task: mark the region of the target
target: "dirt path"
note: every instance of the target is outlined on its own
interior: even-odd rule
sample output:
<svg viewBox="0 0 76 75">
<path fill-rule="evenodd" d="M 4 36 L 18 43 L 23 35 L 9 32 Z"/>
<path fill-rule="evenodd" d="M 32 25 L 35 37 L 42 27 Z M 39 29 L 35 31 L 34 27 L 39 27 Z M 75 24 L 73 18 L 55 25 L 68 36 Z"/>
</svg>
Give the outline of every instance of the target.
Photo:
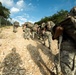
<svg viewBox="0 0 76 75">
<path fill-rule="evenodd" d="M 52 50 L 50 50 L 46 47 L 42 45 L 39 41 L 35 40 L 33 40 L 30 38 L 29 40 L 25 40 L 23 37 L 23 32 L 21 27 L 18 28 L 18 32 L 17 33 L 13 33 L 12 31 L 12 27 L 10 27 L 8 28 L 3 29 L 1 33 L 0 34 L 0 60 L 1 64 L 0 66 L 2 66 L 2 63 L 6 60 L 4 59 L 9 59 L 7 58 L 11 59 L 11 56 L 13 59 L 13 55 L 11 55 L 12 51 L 12 48 L 16 48 L 16 52 L 20 57 L 19 59 L 23 60 L 22 61 L 21 65 L 19 66 L 23 68 L 24 68 L 26 72 L 25 72 L 26 74 L 27 75 L 50 75 L 49 69 L 50 71 L 52 67 L 52 59 L 53 61 L 52 56 L 52 52 L 54 55 L 57 51 L 57 41 L 52 41 Z M 5 64 L 1 69 L 1 74 L 4 72 L 5 73 L 3 70 L 5 66 Z M 15 75 L 22 75 L 23 74 L 14 74 Z M 16 61 L 14 57 L 13 61 Z M 20 61 L 16 62 L 19 63 L 19 62 Z M 14 75 L 12 74 L 10 74 L 10 75 Z M 24 73 L 23 75 L 26 75 Z M 10 65 L 9 67 L 11 67 Z M 22 73 L 22 71 L 20 72 Z"/>
</svg>

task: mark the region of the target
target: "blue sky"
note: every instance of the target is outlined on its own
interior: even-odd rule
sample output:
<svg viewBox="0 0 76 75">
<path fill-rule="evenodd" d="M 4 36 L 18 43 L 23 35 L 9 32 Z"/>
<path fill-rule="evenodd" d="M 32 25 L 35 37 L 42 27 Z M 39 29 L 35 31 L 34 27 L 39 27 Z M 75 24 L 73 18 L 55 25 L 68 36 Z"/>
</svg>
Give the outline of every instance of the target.
<svg viewBox="0 0 76 75">
<path fill-rule="evenodd" d="M 11 19 L 12 17 L 12 22 L 17 21 L 19 21 L 21 25 L 22 24 L 25 22 L 29 21 L 33 23 L 40 20 L 42 18 L 46 17 L 47 15 L 47 17 L 52 15 L 56 13 L 56 12 L 61 10 L 62 9 L 70 11 L 70 9 L 74 6 L 76 6 L 76 0 L 0 0 L 2 2 L 3 6 L 4 6 L 10 9 L 11 14 L 10 15 Z"/>
</svg>

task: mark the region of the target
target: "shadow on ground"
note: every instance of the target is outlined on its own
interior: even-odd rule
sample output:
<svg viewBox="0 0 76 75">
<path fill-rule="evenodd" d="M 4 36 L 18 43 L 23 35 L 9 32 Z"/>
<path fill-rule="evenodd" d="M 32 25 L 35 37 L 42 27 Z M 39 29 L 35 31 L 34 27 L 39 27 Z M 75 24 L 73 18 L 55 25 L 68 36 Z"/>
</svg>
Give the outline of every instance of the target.
<svg viewBox="0 0 76 75">
<path fill-rule="evenodd" d="M 47 66 L 41 56 L 39 51 L 38 50 L 39 48 L 42 49 L 43 53 L 46 54 L 50 59 L 52 54 L 49 50 L 49 48 L 48 50 L 45 46 L 45 48 L 41 47 L 42 45 L 41 44 L 37 44 L 37 47 L 34 46 L 30 44 L 27 46 L 27 48 L 30 54 L 32 59 L 36 64 L 39 68 L 40 71 L 42 75 L 48 75 L 48 71 L 50 74 L 51 75 L 55 75 Z M 45 70 L 45 68 L 46 68 L 46 69 Z"/>
<path fill-rule="evenodd" d="M 25 72 L 26 72 L 25 68 L 22 67 L 21 64 L 22 66 L 22 61 L 20 56 L 17 52 L 16 54 L 16 48 L 13 48 L 11 53 L 10 53 L 7 55 L 6 56 L 3 61 L 2 64 L 2 74 L 0 75 L 26 75 Z"/>
</svg>

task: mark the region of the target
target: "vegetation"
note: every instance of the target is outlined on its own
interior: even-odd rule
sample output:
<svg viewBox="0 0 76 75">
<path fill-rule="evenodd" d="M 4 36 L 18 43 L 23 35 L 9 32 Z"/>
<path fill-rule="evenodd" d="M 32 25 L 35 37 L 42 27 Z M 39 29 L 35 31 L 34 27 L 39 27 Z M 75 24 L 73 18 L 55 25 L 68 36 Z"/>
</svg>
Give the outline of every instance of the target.
<svg viewBox="0 0 76 75">
<path fill-rule="evenodd" d="M 0 25 L 3 25 L 1 26 L 6 25 L 8 25 L 6 24 L 11 25 L 11 22 L 6 19 L 10 18 L 10 13 L 9 9 L 3 6 L 1 2 L 0 3 Z"/>
<path fill-rule="evenodd" d="M 64 20 L 66 17 L 68 13 L 68 11 L 66 10 L 60 10 L 60 11 L 51 16 L 42 18 L 40 21 L 34 23 L 39 25 L 44 22 L 46 23 L 48 21 L 52 21 L 56 24 L 57 24 Z"/>
</svg>

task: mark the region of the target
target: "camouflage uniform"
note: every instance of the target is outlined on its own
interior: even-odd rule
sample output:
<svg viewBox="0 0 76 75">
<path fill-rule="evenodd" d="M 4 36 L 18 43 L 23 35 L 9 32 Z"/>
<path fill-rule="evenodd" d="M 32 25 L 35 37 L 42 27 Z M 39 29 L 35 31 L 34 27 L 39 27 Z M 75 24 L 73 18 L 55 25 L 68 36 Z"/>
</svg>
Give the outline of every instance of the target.
<svg viewBox="0 0 76 75">
<path fill-rule="evenodd" d="M 34 31 L 32 31 L 32 37 L 34 40 L 36 32 Z"/>
<path fill-rule="evenodd" d="M 24 37 L 25 39 L 29 39 L 30 37 L 30 28 L 28 28 L 26 27 L 24 31 Z"/>
<path fill-rule="evenodd" d="M 37 30 L 38 26 L 36 23 L 32 28 L 32 38 L 34 39 L 35 38 L 35 34 L 37 34 Z"/>
<path fill-rule="evenodd" d="M 26 25 L 24 24 L 23 23 L 22 28 L 23 32 L 25 32 Z"/>
<path fill-rule="evenodd" d="M 47 31 L 46 30 L 44 34 L 43 35 L 43 40 L 45 45 L 45 40 L 48 39 L 48 41 L 49 47 L 47 48 L 51 49 L 51 43 L 52 37 L 51 32 Z"/>
<path fill-rule="evenodd" d="M 17 32 L 17 27 L 19 26 L 19 22 L 15 21 L 13 25 L 13 32 Z"/>
<path fill-rule="evenodd" d="M 76 75 L 76 40 L 75 40 L 76 39 L 76 33 L 74 33 L 75 29 L 76 26 L 75 25 L 76 25 L 76 21 L 75 21 L 76 19 L 73 16 L 74 16 L 74 13 L 72 13 L 72 11 L 74 12 L 73 10 L 74 10 L 74 8 L 76 8 L 76 7 L 72 8 L 72 9 L 71 11 L 70 14 L 73 14 L 73 15 L 69 15 L 70 18 L 72 16 L 73 18 L 72 20 L 73 20 L 73 22 L 74 24 L 73 25 L 68 25 L 66 27 L 64 27 L 65 30 L 63 32 L 62 36 L 63 36 L 62 43 L 61 43 L 61 48 L 60 48 L 60 67 L 61 67 L 61 71 L 62 71 L 63 75 Z M 59 54 L 58 54 L 55 56 L 55 63 L 58 66 L 58 62 L 59 60 L 58 60 L 59 58 L 58 57 Z M 76 14 L 75 14 L 76 15 Z"/>
<path fill-rule="evenodd" d="M 66 36 L 68 35 L 65 36 L 67 37 L 65 41 L 64 36 L 63 38 L 62 45 L 61 43 L 60 56 L 60 67 L 58 65 L 59 63 L 58 64 L 59 60 L 59 57 L 58 59 L 59 55 L 58 53 L 55 57 L 55 64 L 57 65 L 58 71 L 59 69 L 60 68 L 61 68 L 61 70 L 63 74 L 64 75 L 76 75 L 76 61 L 75 63 L 76 59 L 76 58 L 73 57 L 76 55 L 76 49 L 74 41 L 71 39 L 67 39 L 70 38 Z M 63 33 L 63 35 L 64 35 L 64 34 Z"/>
<path fill-rule="evenodd" d="M 45 32 L 43 35 L 44 44 L 45 44 L 45 40 L 48 39 L 49 49 L 51 49 L 51 43 L 52 37 L 51 30 L 54 25 L 55 25 L 52 21 L 48 21 L 46 25 L 45 26 L 46 31 Z"/>
<path fill-rule="evenodd" d="M 34 25 L 30 22 L 26 22 L 23 24 L 23 28 L 22 28 L 24 33 L 24 37 L 25 39 L 29 39 L 31 34 L 31 30 L 33 26 Z"/>
<path fill-rule="evenodd" d="M 13 32 L 17 32 L 17 29 L 15 25 L 13 25 Z"/>
</svg>

